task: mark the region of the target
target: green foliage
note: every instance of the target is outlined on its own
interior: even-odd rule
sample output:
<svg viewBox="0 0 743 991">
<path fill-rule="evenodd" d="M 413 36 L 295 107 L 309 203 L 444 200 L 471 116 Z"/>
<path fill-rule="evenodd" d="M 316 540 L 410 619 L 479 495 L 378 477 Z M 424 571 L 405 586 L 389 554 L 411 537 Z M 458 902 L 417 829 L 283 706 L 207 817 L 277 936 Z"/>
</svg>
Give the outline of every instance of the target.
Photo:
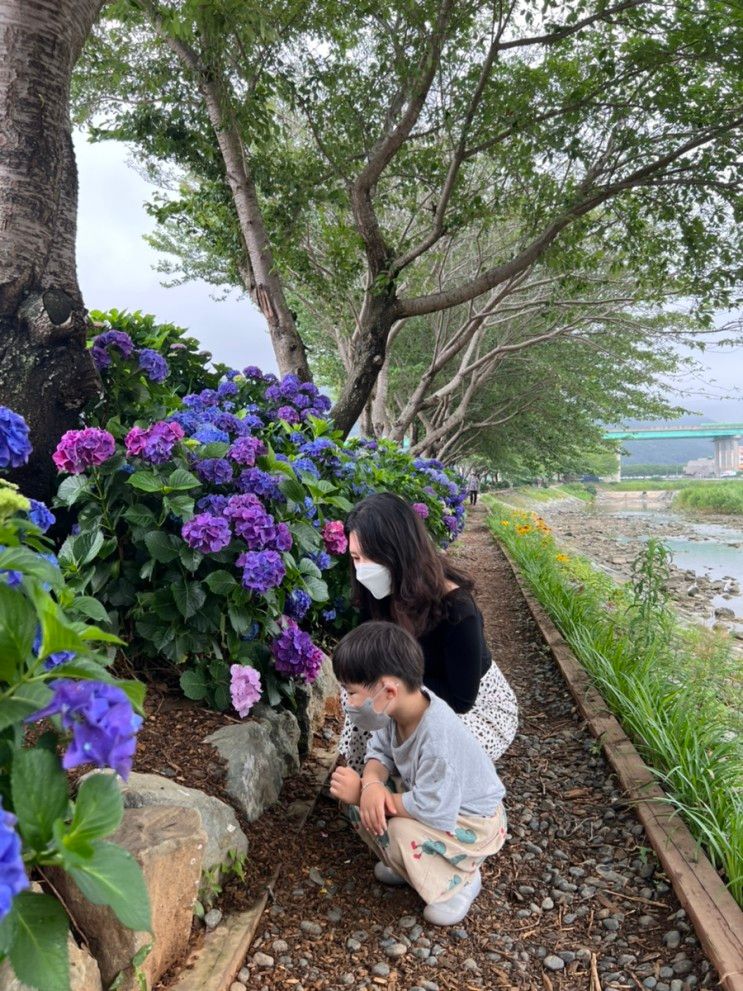
<svg viewBox="0 0 743 991">
<path fill-rule="evenodd" d="M 518 512 L 494 501 L 488 523 L 495 537 L 509 549 L 524 577 L 598 687 L 607 704 L 619 719 L 664 787 L 668 802 L 677 808 L 715 866 L 724 873 L 730 892 L 743 904 L 743 762 L 740 683 L 738 664 L 728 642 L 711 631 L 687 630 L 670 621 L 663 603 L 658 558 L 664 556 L 657 546 L 638 567 L 635 596 L 630 588 L 616 585 L 585 560 L 560 553 L 547 527 L 533 514 Z M 644 609 L 642 631 L 638 638 L 636 622 L 638 595 Z"/>
<path fill-rule="evenodd" d="M 668 587 L 671 576 L 672 554 L 664 544 L 655 538 L 650 538 L 631 563 L 630 583 L 632 600 L 629 607 L 630 618 L 629 631 L 646 649 L 658 637 L 667 638 L 673 620 L 668 609 Z"/>
<path fill-rule="evenodd" d="M 201 919 L 214 904 L 222 892 L 225 884 L 233 877 L 240 881 L 244 881 L 246 856 L 235 850 L 229 850 L 224 861 L 209 868 L 203 870 L 200 882 L 198 897 L 194 905 L 194 914 Z"/>
<path fill-rule="evenodd" d="M 735 515 L 743 515 L 743 481 L 733 481 L 720 482 L 701 482 L 683 489 L 674 499 L 674 504 L 683 508 L 692 509 L 696 512 L 709 513 L 717 513 Z"/>
<path fill-rule="evenodd" d="M 141 685 L 116 679 L 108 669 L 110 658 L 103 652 L 107 644 L 122 644 L 119 639 L 88 622 L 86 617 L 109 619 L 96 599 L 88 597 L 73 607 L 73 593 L 65 583 L 42 531 L 21 513 L 30 504 L 0 480 L 0 732 L 0 821 L 5 831 L 13 827 L 12 813 L 21 843 L 23 868 L 32 881 L 46 867 L 60 868 L 70 875 L 90 902 L 109 906 L 123 924 L 139 931 L 150 929 L 148 896 L 139 866 L 127 852 L 105 840 L 120 824 L 123 812 L 121 793 L 113 776 L 95 775 L 82 782 L 74 799 L 58 754 L 68 742 L 68 732 L 55 717 L 53 730 L 29 740 L 27 722 L 52 700 L 58 683 L 92 682 L 121 687 L 140 711 L 144 692 Z M 65 991 L 69 988 L 68 920 L 63 906 L 50 894 L 11 889 L 12 905 L 0 918 L 0 960 L 7 956 L 17 979 L 39 991 Z M 81 562 L 97 551 L 92 544 L 78 552 Z"/>
</svg>

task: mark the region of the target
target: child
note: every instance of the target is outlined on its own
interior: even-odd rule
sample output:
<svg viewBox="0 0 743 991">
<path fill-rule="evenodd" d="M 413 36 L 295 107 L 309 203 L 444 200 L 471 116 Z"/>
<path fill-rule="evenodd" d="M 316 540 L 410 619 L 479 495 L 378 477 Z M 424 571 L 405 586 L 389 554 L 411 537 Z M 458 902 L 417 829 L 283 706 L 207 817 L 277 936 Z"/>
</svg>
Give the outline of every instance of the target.
<svg viewBox="0 0 743 991">
<path fill-rule="evenodd" d="M 451 708 L 429 689 L 422 687 L 423 655 L 419 643 L 398 625 L 377 621 L 364 623 L 343 638 L 332 657 L 335 675 L 348 694 L 347 716 L 361 729 L 371 730 L 362 777 L 350 767 L 338 767 L 331 776 L 331 795 L 350 806 L 350 817 L 360 835 L 380 859 L 373 870 L 377 879 L 387 885 L 410 883 L 427 903 L 423 915 L 432 924 L 452 925 L 462 921 L 481 889 L 480 866 L 485 857 L 498 853 L 506 838 L 506 818 L 502 802 L 505 790 L 488 756 Z"/>
</svg>

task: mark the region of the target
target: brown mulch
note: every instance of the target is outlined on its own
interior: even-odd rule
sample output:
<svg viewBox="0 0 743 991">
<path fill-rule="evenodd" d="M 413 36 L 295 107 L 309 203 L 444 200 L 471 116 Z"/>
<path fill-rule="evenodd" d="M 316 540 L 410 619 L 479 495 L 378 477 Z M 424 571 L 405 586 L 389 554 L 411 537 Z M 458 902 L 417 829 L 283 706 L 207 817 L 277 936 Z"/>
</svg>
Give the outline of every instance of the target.
<svg viewBox="0 0 743 991">
<path fill-rule="evenodd" d="M 249 988 L 315 991 L 347 987 L 406 989 L 532 989 L 536 991 L 607 991 L 611 988 L 669 991 L 715 986 L 717 981 L 631 810 L 625 806 L 621 790 L 582 722 L 501 555 L 484 526 L 484 512 L 478 507 L 453 554 L 475 577 L 493 656 L 516 691 L 521 707 L 520 733 L 498 766 L 507 789 L 510 843 L 483 867 L 483 892 L 462 924 L 452 929 L 431 928 L 421 917 L 421 899 L 410 889 L 385 889 L 373 880 L 371 855 L 340 818 L 335 804 L 321 797 L 300 833 L 291 817 L 291 803 L 313 791 L 311 757 L 299 774 L 287 781 L 279 803 L 253 824 L 243 824 L 250 843 L 245 884 L 229 883 L 220 907 L 242 909 L 260 893 L 278 862 L 282 868 L 249 955 L 244 976 Z M 215 714 L 157 689 L 148 695 L 148 718 L 141 732 L 135 770 L 162 773 L 228 801 L 222 790 L 219 759 L 201 740 L 232 717 Z M 554 970 L 544 964 L 560 956 L 564 967 Z M 337 708 L 327 725 L 338 731 Z"/>
</svg>

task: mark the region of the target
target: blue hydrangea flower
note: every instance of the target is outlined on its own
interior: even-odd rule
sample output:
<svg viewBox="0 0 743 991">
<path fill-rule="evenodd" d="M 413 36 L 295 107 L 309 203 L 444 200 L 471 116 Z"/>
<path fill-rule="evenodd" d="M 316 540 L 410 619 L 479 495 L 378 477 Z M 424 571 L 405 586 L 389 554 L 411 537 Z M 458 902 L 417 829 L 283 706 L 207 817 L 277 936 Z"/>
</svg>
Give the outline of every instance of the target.
<svg viewBox="0 0 743 991">
<path fill-rule="evenodd" d="M 43 502 L 38 501 L 34 499 L 30 499 L 30 508 L 28 512 L 29 519 L 45 533 L 56 521 L 56 517 Z"/>
<path fill-rule="evenodd" d="M 258 496 L 283 502 L 284 497 L 279 486 L 279 481 L 272 475 L 258 468 L 253 467 L 246 469 L 240 473 L 238 485 L 241 491 L 247 493 L 252 493 Z"/>
<path fill-rule="evenodd" d="M 245 634 L 241 635 L 240 639 L 246 642 L 251 642 L 256 639 L 260 631 L 260 625 L 257 621 L 253 620 Z"/>
<path fill-rule="evenodd" d="M 61 665 L 72 661 L 77 656 L 74 651 L 60 651 L 49 654 L 44 660 L 43 663 L 44 668 L 49 671 Z"/>
<path fill-rule="evenodd" d="M 312 604 L 312 600 L 309 594 L 302 589 L 294 589 L 288 597 L 285 606 L 285 613 L 297 621 L 301 621 L 306 615 Z"/>
<path fill-rule="evenodd" d="M 325 570 L 330 567 L 332 560 L 329 554 L 324 551 L 317 551 L 309 555 L 309 559 L 313 561 L 321 571 Z"/>
<path fill-rule="evenodd" d="M 249 551 L 237 557 L 236 564 L 243 569 L 242 580 L 243 587 L 251 591 L 263 593 L 281 584 L 285 576 L 286 569 L 279 553 L 271 550 L 263 551 Z"/>
<path fill-rule="evenodd" d="M 144 371 L 150 381 L 157 383 L 162 383 L 167 377 L 169 373 L 169 367 L 166 359 L 157 352 L 151 349 L 145 348 L 138 351 L 138 364 L 140 369 Z"/>
<path fill-rule="evenodd" d="M 7 585 L 12 588 L 17 588 L 22 583 L 23 577 L 23 573 L 19 571 L 11 569 L 0 569 L 0 579 L 4 580 Z"/>
<path fill-rule="evenodd" d="M 333 622 L 336 618 L 336 613 L 335 609 L 329 609 L 323 610 L 321 614 L 323 619 L 327 622 Z"/>
<path fill-rule="evenodd" d="M 220 398 L 237 395 L 239 390 L 237 385 L 229 379 L 220 383 L 217 389 L 217 393 Z"/>
<path fill-rule="evenodd" d="M 194 467 L 197 474 L 202 480 L 217 485 L 224 485 L 231 481 L 233 476 L 231 463 L 224 458 L 211 458 L 195 462 Z"/>
<path fill-rule="evenodd" d="M 318 511 L 317 507 L 314 502 L 310 496 L 306 496 L 304 500 L 305 514 L 308 519 L 314 519 L 317 515 Z"/>
<path fill-rule="evenodd" d="M 204 444 L 216 442 L 229 442 L 230 438 L 228 433 L 219 429 L 212 424 L 204 423 L 191 435 L 193 439 L 197 440 Z"/>
<path fill-rule="evenodd" d="M 24 419 L 7 407 L 0 405 L 0 468 L 16 468 L 26 464 L 32 450 L 32 446 L 29 440 L 29 429 Z"/>
<path fill-rule="evenodd" d="M 69 679 L 60 679 L 51 683 L 54 694 L 50 704 L 26 719 L 32 723 L 55 715 L 60 717 L 63 728 L 72 731 L 72 741 L 62 759 L 63 768 L 69 769 L 91 762 L 99 767 L 110 767 L 126 780 L 130 772 L 136 744 L 136 734 L 142 724 L 142 718 L 134 712 L 128 697 L 118 686 L 95 681 L 76 681 Z"/>
<path fill-rule="evenodd" d="M 0 921 L 8 915 L 11 909 L 13 898 L 22 891 L 27 889 L 30 884 L 23 862 L 21 840 L 15 829 L 16 817 L 3 809 L 0 798 Z"/>
<path fill-rule="evenodd" d="M 309 474 L 316 478 L 320 478 L 320 471 L 317 465 L 308 457 L 297 457 L 292 463 L 293 468 L 298 477 L 304 472 Z"/>
<path fill-rule="evenodd" d="M 300 450 L 301 454 L 311 457 L 316 457 L 327 451 L 337 451 L 336 444 L 328 438 L 322 437 L 305 443 L 301 445 Z"/>
</svg>

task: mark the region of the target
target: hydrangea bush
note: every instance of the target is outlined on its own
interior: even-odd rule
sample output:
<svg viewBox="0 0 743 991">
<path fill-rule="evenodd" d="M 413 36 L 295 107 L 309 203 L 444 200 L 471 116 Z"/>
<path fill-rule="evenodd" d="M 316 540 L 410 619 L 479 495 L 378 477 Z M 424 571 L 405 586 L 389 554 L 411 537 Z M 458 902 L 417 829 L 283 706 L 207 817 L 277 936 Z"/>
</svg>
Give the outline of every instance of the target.
<svg viewBox="0 0 743 991">
<path fill-rule="evenodd" d="M 42 503 L 25 498 L 8 482 L 0 478 L 0 960 L 7 958 L 22 984 L 45 991 L 61 991 L 69 987 L 67 916 L 61 904 L 44 889 L 45 868 L 56 867 L 68 872 L 91 902 L 109 905 L 122 923 L 136 930 L 150 930 L 148 898 L 141 871 L 129 853 L 104 839 L 117 829 L 123 815 L 122 796 L 112 775 L 94 775 L 82 782 L 73 801 L 65 771 L 85 765 L 113 769 L 126 778 L 132 766 L 144 690 L 137 682 L 116 680 L 108 670 L 109 659 L 105 652 L 122 643 L 118 638 L 87 622 L 87 618 L 106 621 L 106 611 L 93 597 L 78 597 L 66 586 L 45 532 L 54 522 L 54 514 Z M 24 420 L 0 406 L 0 470 L 26 462 L 31 449 Z M 109 442 L 83 430 L 84 438 L 67 442 L 68 464 L 91 466 L 111 448 Z M 41 882 L 42 890 L 32 890 L 32 881 Z"/>
<path fill-rule="evenodd" d="M 464 495 L 458 481 L 434 461 L 414 461 L 393 443 L 353 439 L 343 442 L 327 418 L 331 402 L 312 384 L 287 375 L 282 381 L 250 365 L 241 371 L 226 369 L 213 385 L 159 404 L 170 412 L 158 419 L 122 407 L 116 418 L 64 436 L 53 458 L 68 475 L 61 483 L 57 500 L 77 514 L 76 530 L 60 550 L 60 562 L 71 587 L 82 596 L 94 595 L 104 603 L 114 629 L 126 635 L 136 662 L 161 663 L 163 657 L 182 669 L 180 682 L 185 694 L 224 710 L 232 702 L 243 714 L 248 711 L 246 700 L 260 691 L 272 705 L 291 695 L 294 682 L 314 680 L 323 657 L 316 644 L 344 630 L 352 621 L 347 597 L 349 580 L 343 519 L 354 503 L 375 490 L 393 490 L 425 513 L 426 524 L 442 546 L 452 540 L 462 527 Z M 125 376 L 139 360 L 135 346 L 126 356 L 105 330 L 106 348 L 116 348 L 116 363 L 101 368 L 106 387 L 110 376 Z M 255 669 L 249 693 L 234 671 L 236 664 Z M 158 396 L 168 383 L 152 383 Z"/>
</svg>

